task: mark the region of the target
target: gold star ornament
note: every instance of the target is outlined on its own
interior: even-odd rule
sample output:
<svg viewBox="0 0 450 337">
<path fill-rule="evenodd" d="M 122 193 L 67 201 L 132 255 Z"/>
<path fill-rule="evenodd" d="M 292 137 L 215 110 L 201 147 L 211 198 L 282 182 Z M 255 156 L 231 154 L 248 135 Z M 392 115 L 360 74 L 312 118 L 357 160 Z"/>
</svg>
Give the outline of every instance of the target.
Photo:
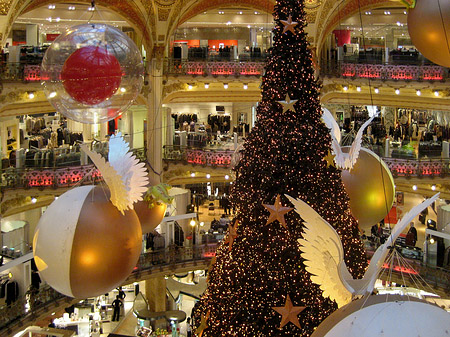
<svg viewBox="0 0 450 337">
<path fill-rule="evenodd" d="M 231 251 L 234 240 L 238 235 L 237 233 L 238 221 L 236 220 L 234 224 L 235 225 L 229 225 L 228 241 L 229 245 L 229 251 Z"/>
<path fill-rule="evenodd" d="M 327 169 L 330 166 L 336 167 L 335 162 L 335 155 L 333 155 L 329 150 L 328 153 L 326 157 L 324 157 L 324 159 L 327 163 Z"/>
<path fill-rule="evenodd" d="M 278 194 L 276 198 L 275 203 L 274 205 L 264 204 L 263 205 L 270 213 L 268 220 L 266 224 L 267 225 L 277 220 L 283 225 L 283 227 L 287 229 L 287 225 L 283 216 L 294 208 L 288 207 L 283 207 L 280 201 L 280 195 Z"/>
<path fill-rule="evenodd" d="M 291 100 L 289 96 L 287 93 L 286 98 L 284 101 L 277 101 L 278 103 L 282 105 L 283 109 L 283 113 L 284 113 L 289 110 L 295 111 L 294 104 L 299 100 Z"/>
<path fill-rule="evenodd" d="M 291 31 L 294 35 L 296 34 L 295 30 L 295 26 L 299 25 L 298 24 L 298 22 L 292 21 L 292 17 L 290 14 L 287 20 L 280 20 L 283 25 L 284 25 L 282 34 L 286 33 L 287 31 Z"/>
<path fill-rule="evenodd" d="M 199 336 L 197 337 L 202 337 L 204 330 L 205 330 L 209 327 L 207 323 L 208 320 L 210 316 L 210 312 L 208 311 L 206 315 L 202 315 L 201 318 L 201 322 L 199 326 L 195 331 L 195 333 Z"/>
<path fill-rule="evenodd" d="M 284 307 L 272 307 L 273 311 L 274 310 L 282 316 L 280 327 L 280 329 L 290 322 L 297 326 L 297 327 L 301 329 L 301 326 L 297 317 L 299 313 L 303 311 L 306 307 L 300 306 L 293 306 L 292 302 L 289 296 L 288 294 Z"/>
</svg>

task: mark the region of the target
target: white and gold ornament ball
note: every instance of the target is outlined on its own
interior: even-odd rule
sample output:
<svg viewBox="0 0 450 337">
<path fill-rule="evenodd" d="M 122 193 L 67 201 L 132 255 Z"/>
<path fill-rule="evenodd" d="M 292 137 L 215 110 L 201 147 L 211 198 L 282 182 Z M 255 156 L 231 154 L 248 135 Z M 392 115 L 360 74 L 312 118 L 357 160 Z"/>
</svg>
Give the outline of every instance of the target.
<svg viewBox="0 0 450 337">
<path fill-rule="evenodd" d="M 83 186 L 74 188 L 63 194 L 50 205 L 39 221 L 33 241 L 33 251 L 36 265 L 42 278 L 56 290 L 65 295 L 76 298 L 85 298 L 101 295 L 122 284 L 130 274 L 137 263 L 141 251 L 142 233 L 141 224 L 133 208 L 134 203 L 142 199 L 142 194 L 147 190 L 148 178 L 144 163 L 139 162 L 129 150 L 128 145 L 119 134 L 110 138 L 109 146 L 108 163 L 100 154 L 90 151 L 85 144 L 80 147 L 87 153 L 101 173 L 107 186 Z"/>
</svg>

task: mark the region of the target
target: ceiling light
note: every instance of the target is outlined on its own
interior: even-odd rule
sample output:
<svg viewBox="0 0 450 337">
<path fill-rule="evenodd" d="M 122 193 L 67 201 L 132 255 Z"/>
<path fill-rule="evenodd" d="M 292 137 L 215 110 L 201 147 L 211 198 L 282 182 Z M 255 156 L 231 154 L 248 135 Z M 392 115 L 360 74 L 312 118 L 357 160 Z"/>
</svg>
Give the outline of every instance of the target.
<svg viewBox="0 0 450 337">
<path fill-rule="evenodd" d="M 120 88 L 120 92 L 125 93 L 126 92 L 126 88 L 122 87 Z"/>
<path fill-rule="evenodd" d="M 231 25 L 231 21 L 229 21 L 225 23 L 227 24 L 225 25 Z"/>
<path fill-rule="evenodd" d="M 406 15 L 407 15 L 407 11 L 404 11 L 403 14 Z"/>
<path fill-rule="evenodd" d="M 437 91 L 438 90 L 434 91 L 434 96 L 438 97 L 439 96 L 439 92 Z"/>
<path fill-rule="evenodd" d="M 356 90 L 359 92 L 361 92 L 361 87 L 357 86 Z"/>
<path fill-rule="evenodd" d="M 201 227 L 204 226 L 204 222 L 200 222 L 200 225 Z"/>
<path fill-rule="evenodd" d="M 89 6 L 88 11 L 94 11 L 95 9 L 95 7 L 90 7 Z"/>
<path fill-rule="evenodd" d="M 221 15 L 225 13 L 222 11 L 217 12 Z"/>
<path fill-rule="evenodd" d="M 256 11 L 255 10 L 254 14 L 257 15 L 260 13 Z"/>
<path fill-rule="evenodd" d="M 248 26 L 246 27 L 250 29 L 252 27 L 250 25 L 246 25 Z"/>
<path fill-rule="evenodd" d="M 421 95 L 421 91 L 420 90 L 416 90 L 416 95 L 419 96 Z"/>
<path fill-rule="evenodd" d="M 34 92 L 28 92 L 28 97 L 29 99 L 33 99 L 35 96 Z"/>
<path fill-rule="evenodd" d="M 429 244 L 434 244 L 435 241 L 433 237 L 431 237 L 429 242 L 431 243 Z"/>
<path fill-rule="evenodd" d="M 190 83 L 188 86 L 189 91 L 190 89 L 191 91 L 193 87 Z"/>
<path fill-rule="evenodd" d="M 343 91 L 347 91 L 348 89 L 348 87 L 347 86 L 343 86 Z"/>
<path fill-rule="evenodd" d="M 225 180 L 228 180 L 229 179 L 229 175 L 225 175 Z"/>
<path fill-rule="evenodd" d="M 396 22 L 397 26 L 401 26 L 401 23 L 398 21 Z"/>
<path fill-rule="evenodd" d="M 52 4 L 48 6 L 48 9 L 53 10 L 55 9 L 55 5 Z"/>
<path fill-rule="evenodd" d="M 205 89 L 208 89 L 209 87 L 209 83 L 205 83 L 204 86 Z"/>
<path fill-rule="evenodd" d="M 206 178 L 209 179 L 211 178 L 211 176 L 208 172 L 208 174 L 206 174 Z"/>
<path fill-rule="evenodd" d="M 228 83 L 224 83 L 224 89 L 228 89 Z"/>
<path fill-rule="evenodd" d="M 248 88 L 248 84 L 244 84 L 243 87 L 244 90 L 247 90 Z"/>
<path fill-rule="evenodd" d="M 417 189 L 417 185 L 413 185 L 412 188 L 415 192 Z"/>
<path fill-rule="evenodd" d="M 436 185 L 432 185 L 431 188 L 434 192 L 436 189 Z"/>
<path fill-rule="evenodd" d="M 379 88 L 374 88 L 374 91 L 377 95 L 379 92 Z"/>
<path fill-rule="evenodd" d="M 195 173 L 193 171 L 190 175 L 191 177 L 195 177 Z"/>
<path fill-rule="evenodd" d="M 400 94 L 400 90 L 399 89 L 395 89 L 395 94 L 399 95 Z"/>
<path fill-rule="evenodd" d="M 238 14 L 241 15 L 244 13 L 241 11 L 239 11 Z"/>
<path fill-rule="evenodd" d="M 54 21 L 59 22 L 60 21 L 60 17 L 58 17 L 54 19 L 56 20 Z"/>
<path fill-rule="evenodd" d="M 37 201 L 37 199 L 36 198 L 32 198 L 31 201 L 32 203 L 36 203 Z"/>
<path fill-rule="evenodd" d="M 193 218 L 190 222 L 190 224 L 193 228 L 196 224 L 195 219 L 194 221 Z"/>
<path fill-rule="evenodd" d="M 75 6 L 70 6 L 69 5 L 68 10 L 73 11 L 75 10 Z"/>
<path fill-rule="evenodd" d="M 52 18 L 51 17 L 47 17 L 46 19 L 48 22 L 52 22 Z"/>
<path fill-rule="evenodd" d="M 50 93 L 48 97 L 51 98 L 53 98 L 57 96 L 57 93 L 53 91 L 53 92 Z"/>
</svg>

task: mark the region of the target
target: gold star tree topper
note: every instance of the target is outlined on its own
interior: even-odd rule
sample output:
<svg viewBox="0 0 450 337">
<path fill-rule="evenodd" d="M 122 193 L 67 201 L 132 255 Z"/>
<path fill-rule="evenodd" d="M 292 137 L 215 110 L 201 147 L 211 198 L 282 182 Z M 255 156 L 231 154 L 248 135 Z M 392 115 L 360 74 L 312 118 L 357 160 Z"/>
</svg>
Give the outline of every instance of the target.
<svg viewBox="0 0 450 337">
<path fill-rule="evenodd" d="M 286 33 L 287 31 L 291 31 L 294 35 L 296 34 L 295 30 L 295 26 L 299 25 L 298 24 L 298 22 L 292 21 L 292 17 L 290 14 L 287 20 L 280 20 L 283 25 L 284 25 L 282 34 Z"/>
<path fill-rule="evenodd" d="M 291 100 L 288 93 L 287 95 L 286 93 L 286 97 L 284 101 L 277 101 L 278 103 L 282 105 L 283 109 L 283 113 L 284 113 L 289 110 L 295 111 L 294 104 L 299 100 Z"/>
<path fill-rule="evenodd" d="M 331 151 L 328 151 L 328 153 L 326 157 L 324 157 L 324 159 L 327 163 L 327 169 L 330 166 L 336 167 L 335 162 L 335 155 L 333 155 Z"/>
<path fill-rule="evenodd" d="M 270 213 L 268 220 L 266 224 L 267 225 L 277 220 L 283 225 L 283 227 L 287 229 L 287 225 L 283 216 L 294 208 L 288 207 L 283 207 L 280 201 L 280 195 L 278 194 L 276 198 L 275 203 L 274 205 L 264 204 L 263 205 Z"/>
<path fill-rule="evenodd" d="M 290 322 L 291 322 L 299 328 L 301 329 L 301 326 L 297 316 L 298 316 L 299 313 L 303 311 L 306 307 L 300 306 L 293 306 L 292 302 L 289 295 L 287 295 L 287 298 L 284 306 L 282 307 L 272 307 L 272 309 L 279 313 L 282 317 L 281 323 L 280 325 L 280 329 Z"/>
</svg>

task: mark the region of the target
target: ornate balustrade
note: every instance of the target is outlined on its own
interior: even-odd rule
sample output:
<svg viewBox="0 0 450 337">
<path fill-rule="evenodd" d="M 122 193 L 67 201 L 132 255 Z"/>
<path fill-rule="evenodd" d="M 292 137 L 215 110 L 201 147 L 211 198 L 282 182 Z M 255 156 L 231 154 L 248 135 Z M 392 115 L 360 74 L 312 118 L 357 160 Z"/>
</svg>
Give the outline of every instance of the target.
<svg viewBox="0 0 450 337">
<path fill-rule="evenodd" d="M 439 159 L 441 158 L 422 160 L 414 160 L 391 158 L 382 158 L 388 166 L 392 173 L 394 177 L 408 177 L 412 176 L 419 177 L 430 177 L 439 176 L 444 177 L 449 175 L 450 171 L 450 161 L 447 159 Z"/>
<path fill-rule="evenodd" d="M 173 75 L 175 76 L 179 75 L 226 76 L 232 75 L 233 76 L 259 76 L 263 74 L 264 66 L 265 65 L 264 60 L 258 61 L 242 61 L 238 60 L 224 61 L 210 61 L 206 60 L 194 61 L 181 60 L 167 59 L 165 63 L 165 73 L 168 75 Z"/>
<path fill-rule="evenodd" d="M 205 166 L 222 167 L 226 168 L 231 166 L 231 161 L 234 151 L 230 150 L 222 150 L 200 149 L 190 148 L 182 146 L 178 146 L 174 145 L 173 146 L 166 145 L 164 148 L 164 159 L 170 161 L 178 161 L 193 164 L 201 165 Z"/>
<path fill-rule="evenodd" d="M 324 75 L 329 75 L 337 77 L 352 78 L 366 78 L 384 80 L 397 80 L 420 81 L 440 81 L 447 80 L 448 76 L 448 70 L 447 68 L 435 65 L 403 65 L 381 64 L 340 63 L 328 64 L 324 64 L 320 71 Z"/>
</svg>

